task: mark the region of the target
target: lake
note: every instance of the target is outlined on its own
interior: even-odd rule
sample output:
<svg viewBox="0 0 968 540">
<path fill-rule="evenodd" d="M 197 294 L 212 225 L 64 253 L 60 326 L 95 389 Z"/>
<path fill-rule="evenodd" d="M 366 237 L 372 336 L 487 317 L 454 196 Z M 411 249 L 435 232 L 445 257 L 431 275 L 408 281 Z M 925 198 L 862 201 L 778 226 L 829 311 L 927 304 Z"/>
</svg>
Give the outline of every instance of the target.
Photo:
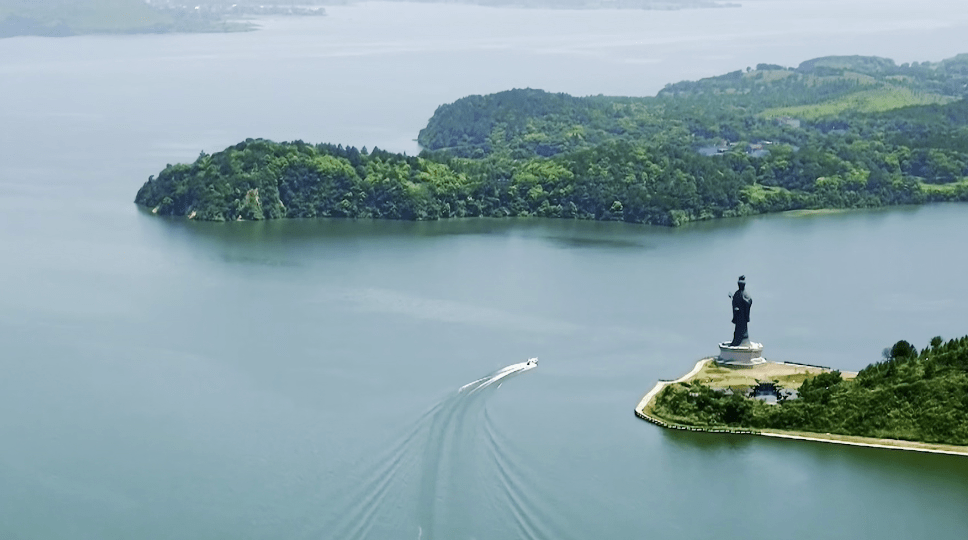
<svg viewBox="0 0 968 540">
<path fill-rule="evenodd" d="M 465 95 L 527 86 L 579 94 L 653 94 L 668 82 L 718 74 L 763 62 L 790 65 L 824 54 L 875 54 L 903 61 L 939 60 L 965 51 L 968 14 L 959 1 L 883 2 L 873 14 L 863 1 L 750 2 L 742 8 L 670 12 L 553 11 L 400 4 L 330 7 L 325 19 L 266 19 L 262 31 L 242 34 L 3 39 L 0 46 L 0 353 L 0 539 L 343 538 L 347 539 L 664 538 L 964 538 L 968 529 L 968 459 L 738 436 L 668 432 L 634 418 L 632 408 L 657 379 L 678 377 L 732 334 L 728 297 L 739 274 L 746 274 L 754 301 L 750 330 L 766 357 L 856 370 L 880 359 L 882 349 L 903 338 L 922 348 L 935 335 L 951 338 L 967 334 L 968 205 L 952 204 L 801 216 L 779 215 L 695 224 L 677 229 L 536 219 L 477 219 L 428 223 L 319 220 L 212 224 L 160 218 L 130 203 L 144 179 L 165 167 L 252 137 L 364 145 L 416 153 L 415 136 L 437 106 Z M 458 389 L 535 355 L 540 367 L 490 384 Z"/>
</svg>

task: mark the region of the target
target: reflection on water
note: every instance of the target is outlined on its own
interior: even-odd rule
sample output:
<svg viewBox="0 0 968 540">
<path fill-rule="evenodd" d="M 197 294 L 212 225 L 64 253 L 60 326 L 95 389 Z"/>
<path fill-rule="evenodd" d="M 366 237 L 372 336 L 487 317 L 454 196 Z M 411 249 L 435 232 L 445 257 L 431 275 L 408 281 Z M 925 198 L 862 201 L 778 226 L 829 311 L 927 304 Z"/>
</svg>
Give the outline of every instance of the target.
<svg viewBox="0 0 968 540">
<path fill-rule="evenodd" d="M 139 212 L 146 220 L 163 221 L 167 230 L 179 230 L 202 239 L 216 239 L 220 241 L 270 243 L 282 241 L 291 242 L 311 241 L 316 242 L 327 239 L 376 237 L 435 238 L 459 235 L 536 236 L 576 247 L 600 245 L 607 246 L 642 246 L 640 235 L 645 231 L 660 234 L 672 234 L 676 229 L 663 227 L 613 222 L 603 222 L 557 219 L 529 218 L 460 218 L 424 221 L 326 218 L 231 222 L 208 222 L 189 220 L 182 217 L 153 216 L 148 208 L 138 206 Z M 716 223 L 722 226 L 728 220 L 722 220 Z"/>
<path fill-rule="evenodd" d="M 673 238 L 684 235 L 748 228 L 751 223 L 787 218 L 789 227 L 806 230 L 818 226 L 825 229 L 838 222 L 851 223 L 861 217 L 871 226 L 877 226 L 878 222 L 894 220 L 905 214 L 914 215 L 933 207 L 941 207 L 956 203 L 939 203 L 931 205 L 888 207 L 844 211 L 811 213 L 795 212 L 693 222 L 676 228 L 615 222 L 604 222 L 545 218 L 460 218 L 431 221 L 408 221 L 330 218 L 273 220 L 249 222 L 205 222 L 154 215 L 147 208 L 138 206 L 138 213 L 149 223 L 164 223 L 165 232 L 180 231 L 194 239 L 215 241 L 217 245 L 228 243 L 248 243 L 269 245 L 281 243 L 318 243 L 322 241 L 343 239 L 347 240 L 377 237 L 415 239 L 454 236 L 517 236 L 541 238 L 568 248 L 636 248 L 655 249 L 654 243 L 646 241 L 646 237 Z"/>
<path fill-rule="evenodd" d="M 968 483 L 968 460 L 961 456 L 925 453 L 902 450 L 892 450 L 819 442 L 782 439 L 751 435 L 693 432 L 662 429 L 663 439 L 678 452 L 693 452 L 701 459 L 727 459 L 731 455 L 743 455 L 752 452 L 768 452 L 794 463 L 811 463 L 805 470 L 818 468 L 850 470 L 864 476 L 877 478 L 883 482 L 897 485 L 912 484 L 923 484 L 931 489 L 943 489 L 961 497 L 965 497 L 964 488 Z"/>
<path fill-rule="evenodd" d="M 650 249 L 651 247 L 640 241 L 612 238 L 598 238 L 563 236 L 548 236 L 546 239 L 567 248 L 611 248 L 618 249 L 629 248 Z"/>
</svg>

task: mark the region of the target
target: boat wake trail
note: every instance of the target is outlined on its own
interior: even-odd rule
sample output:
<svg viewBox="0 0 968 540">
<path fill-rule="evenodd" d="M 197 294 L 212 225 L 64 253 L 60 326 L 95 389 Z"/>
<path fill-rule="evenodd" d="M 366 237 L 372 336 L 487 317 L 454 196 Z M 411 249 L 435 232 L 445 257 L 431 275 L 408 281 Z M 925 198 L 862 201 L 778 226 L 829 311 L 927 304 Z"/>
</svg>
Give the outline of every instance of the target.
<svg viewBox="0 0 968 540">
<path fill-rule="evenodd" d="M 422 415 L 397 442 L 375 456 L 358 464 L 358 471 L 345 471 L 339 477 L 356 479 L 355 485 L 339 488 L 328 486 L 333 495 L 325 497 L 337 506 L 327 505 L 325 537 L 355 540 L 408 537 L 426 540 L 466 537 L 470 531 L 487 532 L 483 537 L 537 537 L 542 525 L 528 524 L 521 514 L 523 503 L 515 481 L 509 477 L 505 455 L 500 448 L 486 410 L 487 400 L 503 383 L 537 367 L 537 358 L 507 366 L 462 386 Z"/>
<path fill-rule="evenodd" d="M 460 393 L 466 391 L 470 393 L 482 389 L 495 383 L 499 383 L 503 380 L 512 376 L 517 375 L 534 368 L 538 365 L 536 357 L 524 362 L 510 365 L 500 369 L 487 376 L 462 386 L 458 391 Z"/>
</svg>

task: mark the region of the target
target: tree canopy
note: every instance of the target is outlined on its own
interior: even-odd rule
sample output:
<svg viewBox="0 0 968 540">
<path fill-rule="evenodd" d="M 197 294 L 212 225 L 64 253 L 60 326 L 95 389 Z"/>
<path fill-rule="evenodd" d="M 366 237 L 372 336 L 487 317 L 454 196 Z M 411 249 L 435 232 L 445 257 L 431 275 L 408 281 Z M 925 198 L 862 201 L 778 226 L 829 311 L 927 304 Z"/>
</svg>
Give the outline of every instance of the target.
<svg viewBox="0 0 968 540">
<path fill-rule="evenodd" d="M 807 61 L 795 69 L 769 65 L 698 81 L 671 84 L 654 97 L 576 97 L 527 88 L 467 98 L 439 107 L 417 139 L 425 150 L 417 158 L 378 150 L 368 153 L 340 146 L 249 140 L 212 155 L 203 154 L 194 164 L 169 166 L 143 186 L 135 201 L 161 213 L 213 220 L 327 216 L 421 219 L 473 216 L 532 216 L 623 221 L 675 226 L 691 221 L 798 209 L 855 208 L 968 199 L 968 103 L 963 99 L 968 78 L 968 54 L 939 62 L 896 66 L 891 60 L 871 57 L 829 57 Z"/>
</svg>

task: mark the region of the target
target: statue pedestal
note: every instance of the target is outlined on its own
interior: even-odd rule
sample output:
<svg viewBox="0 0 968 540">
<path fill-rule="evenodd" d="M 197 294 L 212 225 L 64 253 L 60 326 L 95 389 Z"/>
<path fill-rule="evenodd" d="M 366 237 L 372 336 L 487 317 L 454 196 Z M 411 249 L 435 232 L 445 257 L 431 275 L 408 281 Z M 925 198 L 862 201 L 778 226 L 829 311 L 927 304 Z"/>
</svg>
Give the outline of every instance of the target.
<svg viewBox="0 0 968 540">
<path fill-rule="evenodd" d="M 736 367 L 749 367 L 767 362 L 762 356 L 763 344 L 746 341 L 738 346 L 730 346 L 728 342 L 719 343 L 720 354 L 716 361 L 718 364 Z"/>
</svg>

